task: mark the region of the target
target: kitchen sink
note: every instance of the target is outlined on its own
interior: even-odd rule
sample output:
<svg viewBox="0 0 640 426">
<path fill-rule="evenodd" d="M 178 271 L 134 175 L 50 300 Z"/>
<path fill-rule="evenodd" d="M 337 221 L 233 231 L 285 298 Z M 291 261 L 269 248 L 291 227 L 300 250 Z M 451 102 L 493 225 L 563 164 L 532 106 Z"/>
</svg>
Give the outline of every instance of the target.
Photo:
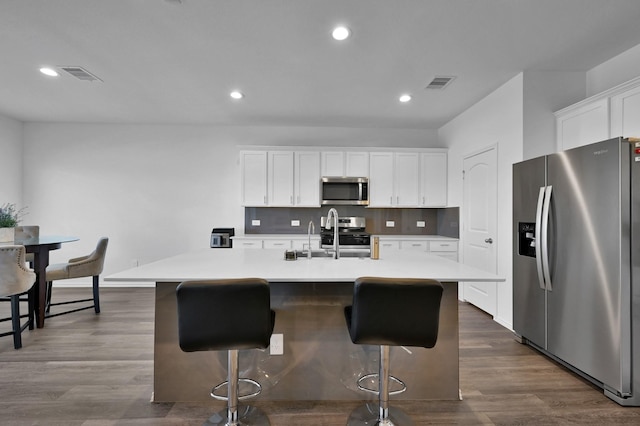
<svg viewBox="0 0 640 426">
<path fill-rule="evenodd" d="M 341 258 L 370 258 L 370 250 L 348 249 L 344 249 L 339 252 Z M 332 250 L 311 250 L 311 258 L 328 258 L 332 259 L 334 254 Z M 296 255 L 298 259 L 303 259 L 307 258 L 308 254 L 306 250 L 296 250 Z"/>
</svg>

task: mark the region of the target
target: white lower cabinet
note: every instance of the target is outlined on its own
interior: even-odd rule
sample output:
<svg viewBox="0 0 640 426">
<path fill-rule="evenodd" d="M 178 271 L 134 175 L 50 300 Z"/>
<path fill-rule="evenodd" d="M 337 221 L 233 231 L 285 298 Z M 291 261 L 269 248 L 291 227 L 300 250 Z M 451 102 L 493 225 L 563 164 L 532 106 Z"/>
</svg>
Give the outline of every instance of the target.
<svg viewBox="0 0 640 426">
<path fill-rule="evenodd" d="M 381 256 L 385 251 L 394 250 L 410 250 L 428 253 L 455 261 L 458 261 L 458 240 L 435 240 L 428 238 L 404 238 L 391 236 L 389 237 L 380 237 L 379 245 Z M 282 238 L 278 238 L 274 235 L 262 238 L 246 237 L 240 237 L 234 238 L 233 246 L 241 248 L 297 250 L 306 250 L 308 243 L 308 237 L 303 235 L 289 236 Z M 316 250 L 320 249 L 320 238 L 317 234 L 311 236 L 311 249 Z"/>
<path fill-rule="evenodd" d="M 429 241 L 429 253 L 458 262 L 458 242 Z"/>
<path fill-rule="evenodd" d="M 295 237 L 275 238 L 272 236 L 268 238 L 238 237 L 234 239 L 233 246 L 240 248 L 273 249 L 292 250 L 306 250 L 309 240 L 307 236 L 300 235 Z M 315 250 L 320 248 L 320 239 L 319 235 L 312 235 L 311 240 L 311 248 Z"/>
<path fill-rule="evenodd" d="M 382 254 L 387 250 L 410 250 L 427 252 L 434 255 L 449 259 L 454 261 L 458 261 L 458 240 L 434 240 L 427 238 L 422 239 L 418 238 L 404 238 L 406 239 L 392 237 L 388 238 L 384 237 L 380 237 L 380 249 Z"/>
</svg>

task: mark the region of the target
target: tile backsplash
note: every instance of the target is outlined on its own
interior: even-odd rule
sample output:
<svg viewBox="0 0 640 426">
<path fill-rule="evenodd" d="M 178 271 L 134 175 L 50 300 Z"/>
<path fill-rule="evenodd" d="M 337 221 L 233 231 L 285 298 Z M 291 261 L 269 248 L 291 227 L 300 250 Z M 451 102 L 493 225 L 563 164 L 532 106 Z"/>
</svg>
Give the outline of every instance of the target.
<svg viewBox="0 0 640 426">
<path fill-rule="evenodd" d="M 340 216 L 361 216 L 367 219 L 367 232 L 380 235 L 440 235 L 459 239 L 459 207 L 439 208 L 367 208 L 360 206 L 335 206 Z M 245 207 L 245 234 L 306 234 L 309 222 L 313 220 L 317 235 L 320 227 L 320 218 L 327 215 L 330 205 L 319 208 L 255 207 Z M 255 221 L 259 221 L 259 226 L 254 225 Z"/>
</svg>

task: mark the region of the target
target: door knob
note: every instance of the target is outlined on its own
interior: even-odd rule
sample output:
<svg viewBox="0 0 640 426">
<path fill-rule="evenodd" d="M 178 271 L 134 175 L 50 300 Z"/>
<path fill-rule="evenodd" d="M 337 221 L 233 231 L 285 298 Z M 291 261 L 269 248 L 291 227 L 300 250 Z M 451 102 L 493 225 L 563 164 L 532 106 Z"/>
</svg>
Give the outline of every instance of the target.
<svg viewBox="0 0 640 426">
<path fill-rule="evenodd" d="M 492 238 L 488 238 L 484 240 L 486 242 L 484 243 L 492 244 L 493 242 Z"/>
</svg>

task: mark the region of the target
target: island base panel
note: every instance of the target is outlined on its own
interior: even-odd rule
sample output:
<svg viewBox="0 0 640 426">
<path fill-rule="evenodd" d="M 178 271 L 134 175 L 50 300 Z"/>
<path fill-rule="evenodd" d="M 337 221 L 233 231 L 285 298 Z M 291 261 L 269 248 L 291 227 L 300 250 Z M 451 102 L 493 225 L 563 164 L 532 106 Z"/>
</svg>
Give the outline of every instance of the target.
<svg viewBox="0 0 640 426">
<path fill-rule="evenodd" d="M 270 349 L 240 351 L 240 376 L 260 381 L 263 391 L 256 399 L 269 400 L 377 400 L 375 395 L 357 390 L 356 381 L 361 375 L 378 371 L 379 350 L 377 346 L 355 345 L 350 340 L 344 319 L 344 307 L 351 304 L 353 283 L 270 283 L 272 308 L 277 312 L 274 334 L 284 334 L 284 355 L 270 355 Z M 184 353 L 178 346 L 175 288 L 179 283 L 157 282 L 156 287 L 154 365 L 154 402 L 209 401 L 211 388 L 227 378 L 227 351 L 221 351 Z M 392 347 L 390 372 L 407 384 L 407 392 L 390 398 L 408 400 L 459 400 L 458 310 L 457 283 L 444 283 L 438 342 L 433 349 L 413 347 Z M 380 315 L 402 315 L 391 311 Z M 377 382 L 371 382 L 370 387 L 377 387 Z"/>
</svg>

